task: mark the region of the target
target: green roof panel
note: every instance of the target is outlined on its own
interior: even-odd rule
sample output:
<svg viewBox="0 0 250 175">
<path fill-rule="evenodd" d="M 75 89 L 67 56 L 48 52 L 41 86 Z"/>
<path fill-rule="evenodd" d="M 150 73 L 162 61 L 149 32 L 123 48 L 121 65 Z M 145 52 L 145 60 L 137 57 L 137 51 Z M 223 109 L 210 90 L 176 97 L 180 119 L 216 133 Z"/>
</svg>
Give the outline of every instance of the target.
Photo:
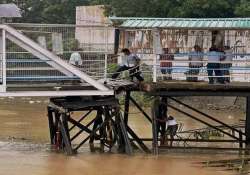
<svg viewBox="0 0 250 175">
<path fill-rule="evenodd" d="M 250 29 L 250 18 L 129 18 L 111 17 L 110 19 L 113 21 L 118 20 L 116 21 L 120 21 L 123 23 L 119 26 L 121 27 L 128 28 L 197 28 L 201 29 L 203 28 L 207 29 L 211 28 L 228 29 Z"/>
</svg>

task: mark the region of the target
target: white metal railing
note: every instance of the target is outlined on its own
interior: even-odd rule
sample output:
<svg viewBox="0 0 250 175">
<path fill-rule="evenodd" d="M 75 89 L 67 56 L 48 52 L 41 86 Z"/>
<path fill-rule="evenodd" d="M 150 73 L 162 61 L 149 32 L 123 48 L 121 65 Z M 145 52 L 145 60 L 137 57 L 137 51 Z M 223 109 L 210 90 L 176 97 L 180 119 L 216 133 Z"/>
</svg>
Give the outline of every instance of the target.
<svg viewBox="0 0 250 175">
<path fill-rule="evenodd" d="M 82 64 L 77 66 L 76 67 L 96 80 L 111 77 L 112 72 L 109 68 L 109 63 L 117 64 L 117 56 L 112 57 L 114 43 L 112 43 L 114 38 L 113 28 L 102 26 L 86 26 L 47 24 L 11 24 L 13 27 L 44 47 L 47 50 L 51 51 L 60 58 L 68 63 L 72 53 L 77 51 L 81 56 Z M 140 67 L 144 78 L 148 81 L 168 80 L 171 72 L 171 78 L 174 80 L 185 80 L 192 81 L 196 79 L 196 78 L 201 81 L 208 81 L 209 77 L 219 78 L 220 77 L 226 78 L 230 77 L 230 81 L 235 81 L 246 82 L 250 81 L 250 54 L 246 53 L 234 53 L 232 62 L 228 62 L 223 61 L 219 62 L 220 68 L 215 69 L 222 72 L 225 74 L 220 74 L 208 76 L 207 70 L 210 70 L 207 67 L 207 54 L 203 54 L 203 60 L 199 62 L 203 65 L 197 68 L 189 66 L 192 62 L 187 58 L 191 55 L 188 53 L 177 53 L 173 54 L 175 60 L 170 60 L 162 61 L 159 54 L 153 54 L 153 49 L 150 48 L 146 49 L 138 49 L 138 55 L 141 59 L 141 63 Z M 22 80 L 52 80 L 69 79 L 64 74 L 52 67 L 46 59 L 42 60 L 26 51 L 12 42 L 8 41 L 6 44 L 7 72 L 7 81 Z M 229 69 L 229 75 L 224 73 L 228 70 L 223 64 L 230 63 L 233 65 Z M 171 63 L 171 66 L 165 67 L 160 66 L 162 62 L 166 62 Z M 182 51 L 186 52 L 191 48 L 187 48 Z"/>
<path fill-rule="evenodd" d="M 23 34 L 42 46 L 44 48 L 52 52 L 65 61 L 69 62 L 70 57 L 73 52 L 78 52 L 81 56 L 82 64 L 76 67 L 86 74 L 97 80 L 107 77 L 107 67 L 109 55 L 113 52 L 114 41 L 113 28 L 105 26 L 87 26 L 56 24 L 34 24 L 12 23 L 10 25 Z M 46 59 L 42 61 L 40 58 L 31 54 L 22 48 L 10 41 L 7 41 L 6 55 L 7 61 L 7 81 L 32 80 L 61 80 L 69 78 L 47 63 L 51 63 Z M 72 77 L 73 80 L 76 77 Z"/>
<path fill-rule="evenodd" d="M 190 53 L 181 53 L 179 54 L 171 54 L 175 58 L 172 60 L 160 60 L 160 55 L 146 54 L 138 54 L 141 59 L 141 72 L 144 74 L 151 75 L 151 77 L 147 76 L 151 81 L 174 80 L 200 81 L 209 81 L 209 78 L 220 79 L 226 80 L 230 79 L 230 82 L 250 82 L 250 54 L 247 53 L 243 54 L 232 54 L 233 57 L 232 61 L 214 61 L 212 62 L 207 59 L 208 54 L 202 54 L 202 61 L 193 61 L 189 60 Z M 208 63 L 218 63 L 215 65 L 209 66 Z M 169 56 L 170 54 L 166 54 L 163 56 Z M 210 73 L 208 76 L 208 72 L 211 72 L 212 70 L 212 74 Z"/>
<path fill-rule="evenodd" d="M 89 95 L 95 95 L 99 94 L 106 95 L 112 95 L 113 91 L 108 88 L 101 83 L 95 80 L 83 71 L 76 67 L 68 63 L 64 60 L 64 56 L 63 52 L 62 55 L 56 54 L 43 47 L 33 40 L 19 31 L 7 25 L 0 25 L 0 30 L 2 31 L 1 38 L 2 61 L 5 66 L 3 66 L 2 75 L 3 79 L 7 79 L 8 80 L 17 78 L 29 81 L 29 80 L 33 81 L 36 77 L 39 81 L 49 76 L 57 80 L 62 76 L 66 76 L 66 79 L 71 78 L 77 78 L 83 82 L 87 83 L 91 86 L 95 87 L 97 90 L 88 91 L 88 96 Z M 1 96 L 24 96 L 28 95 L 35 96 L 61 96 L 62 94 L 66 94 L 66 92 L 62 91 L 61 92 L 45 91 L 41 94 L 35 91 L 30 93 L 22 92 L 18 93 L 14 92 L 6 92 L 6 88 L 1 91 Z M 86 93 L 79 91 L 68 91 L 68 94 L 77 95 L 86 95 Z M 93 60 L 93 57 L 96 58 L 96 54 L 89 59 L 83 59 L 89 63 Z M 90 65 L 91 69 L 96 66 Z M 3 81 L 4 86 L 6 81 Z"/>
</svg>

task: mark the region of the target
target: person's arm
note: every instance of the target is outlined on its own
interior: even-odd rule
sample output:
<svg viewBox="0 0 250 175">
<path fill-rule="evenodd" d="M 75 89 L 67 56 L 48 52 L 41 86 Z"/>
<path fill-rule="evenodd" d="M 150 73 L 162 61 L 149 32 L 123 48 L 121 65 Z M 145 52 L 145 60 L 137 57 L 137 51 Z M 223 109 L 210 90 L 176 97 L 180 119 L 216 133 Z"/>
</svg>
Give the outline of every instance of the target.
<svg viewBox="0 0 250 175">
<path fill-rule="evenodd" d="M 189 64 L 189 68 L 191 66 L 191 62 L 189 61 L 192 61 L 192 53 L 190 52 L 188 56 Z"/>
</svg>

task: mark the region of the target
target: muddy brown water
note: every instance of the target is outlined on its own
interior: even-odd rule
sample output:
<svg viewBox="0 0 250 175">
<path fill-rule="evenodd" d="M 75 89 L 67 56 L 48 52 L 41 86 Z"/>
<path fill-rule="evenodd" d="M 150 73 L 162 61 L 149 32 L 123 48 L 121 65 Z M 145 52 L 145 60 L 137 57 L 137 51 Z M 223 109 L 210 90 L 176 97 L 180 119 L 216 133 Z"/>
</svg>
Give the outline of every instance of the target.
<svg viewBox="0 0 250 175">
<path fill-rule="evenodd" d="M 0 118 L 1 122 L 0 143 L 0 175 L 25 175 L 29 174 L 42 175 L 76 175 L 80 174 L 99 175 L 111 175 L 115 174 L 124 175 L 161 175 L 165 174 L 170 175 L 223 175 L 236 174 L 232 171 L 227 171 L 221 168 L 212 168 L 204 167 L 198 162 L 213 160 L 236 158 L 238 157 L 238 153 L 225 153 L 221 152 L 213 153 L 199 153 L 181 152 L 177 153 L 173 152 L 158 156 L 146 155 L 142 153 L 137 153 L 132 156 L 118 154 L 106 153 L 101 154 L 97 153 L 91 154 L 87 146 L 82 148 L 80 153 L 75 156 L 68 157 L 62 154 L 51 152 L 49 142 L 49 138 L 46 108 L 48 101 L 46 98 L 33 99 L 27 98 L 0 98 Z M 131 110 L 132 114 L 129 119 L 129 123 L 136 133 L 142 137 L 151 137 L 151 127 L 148 122 L 136 109 Z M 244 114 L 240 111 L 236 112 L 226 111 L 220 114 L 216 111 L 208 111 L 212 114 L 217 116 L 222 120 L 230 124 L 235 123 L 244 118 Z M 170 112 L 176 116 L 178 122 L 184 123 L 184 129 L 190 129 L 202 127 L 202 125 L 172 111 Z M 81 116 L 77 112 L 75 116 Z"/>
</svg>

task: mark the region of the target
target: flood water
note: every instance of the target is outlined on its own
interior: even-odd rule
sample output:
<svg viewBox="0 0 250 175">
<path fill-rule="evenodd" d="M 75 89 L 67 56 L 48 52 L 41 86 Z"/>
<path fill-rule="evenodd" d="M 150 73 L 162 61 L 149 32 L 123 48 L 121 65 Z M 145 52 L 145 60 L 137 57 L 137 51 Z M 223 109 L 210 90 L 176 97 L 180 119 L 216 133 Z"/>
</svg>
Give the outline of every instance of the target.
<svg viewBox="0 0 250 175">
<path fill-rule="evenodd" d="M 88 146 L 83 147 L 77 155 L 69 157 L 63 154 L 59 154 L 51 151 L 49 143 L 49 137 L 46 108 L 49 99 L 11 98 L 0 99 L 0 118 L 1 122 L 0 143 L 0 175 L 25 175 L 29 174 L 42 175 L 76 175 L 80 174 L 99 175 L 113 175 L 111 174 L 128 175 L 132 174 L 141 175 L 161 175 L 165 174 L 174 175 L 224 175 L 235 174 L 235 171 L 227 171 L 222 168 L 212 168 L 204 167 L 198 162 L 213 160 L 236 158 L 240 156 L 236 153 L 229 153 L 218 152 L 214 153 L 208 152 L 196 153 L 186 152 L 171 152 L 158 156 L 147 155 L 143 153 L 137 153 L 132 156 L 110 153 L 90 153 Z M 136 109 L 130 111 L 133 115 L 129 119 L 129 123 L 138 135 L 142 137 L 151 137 L 151 127 L 148 122 Z M 235 123 L 244 118 L 243 113 L 239 112 L 232 113 L 231 111 L 226 111 L 222 114 L 218 114 L 218 111 L 209 111 L 213 114 L 216 114 L 220 119 L 229 123 Z M 182 116 L 171 111 L 172 114 L 176 116 L 178 122 L 184 122 L 184 129 L 202 127 L 202 125 L 188 118 Z"/>
</svg>

